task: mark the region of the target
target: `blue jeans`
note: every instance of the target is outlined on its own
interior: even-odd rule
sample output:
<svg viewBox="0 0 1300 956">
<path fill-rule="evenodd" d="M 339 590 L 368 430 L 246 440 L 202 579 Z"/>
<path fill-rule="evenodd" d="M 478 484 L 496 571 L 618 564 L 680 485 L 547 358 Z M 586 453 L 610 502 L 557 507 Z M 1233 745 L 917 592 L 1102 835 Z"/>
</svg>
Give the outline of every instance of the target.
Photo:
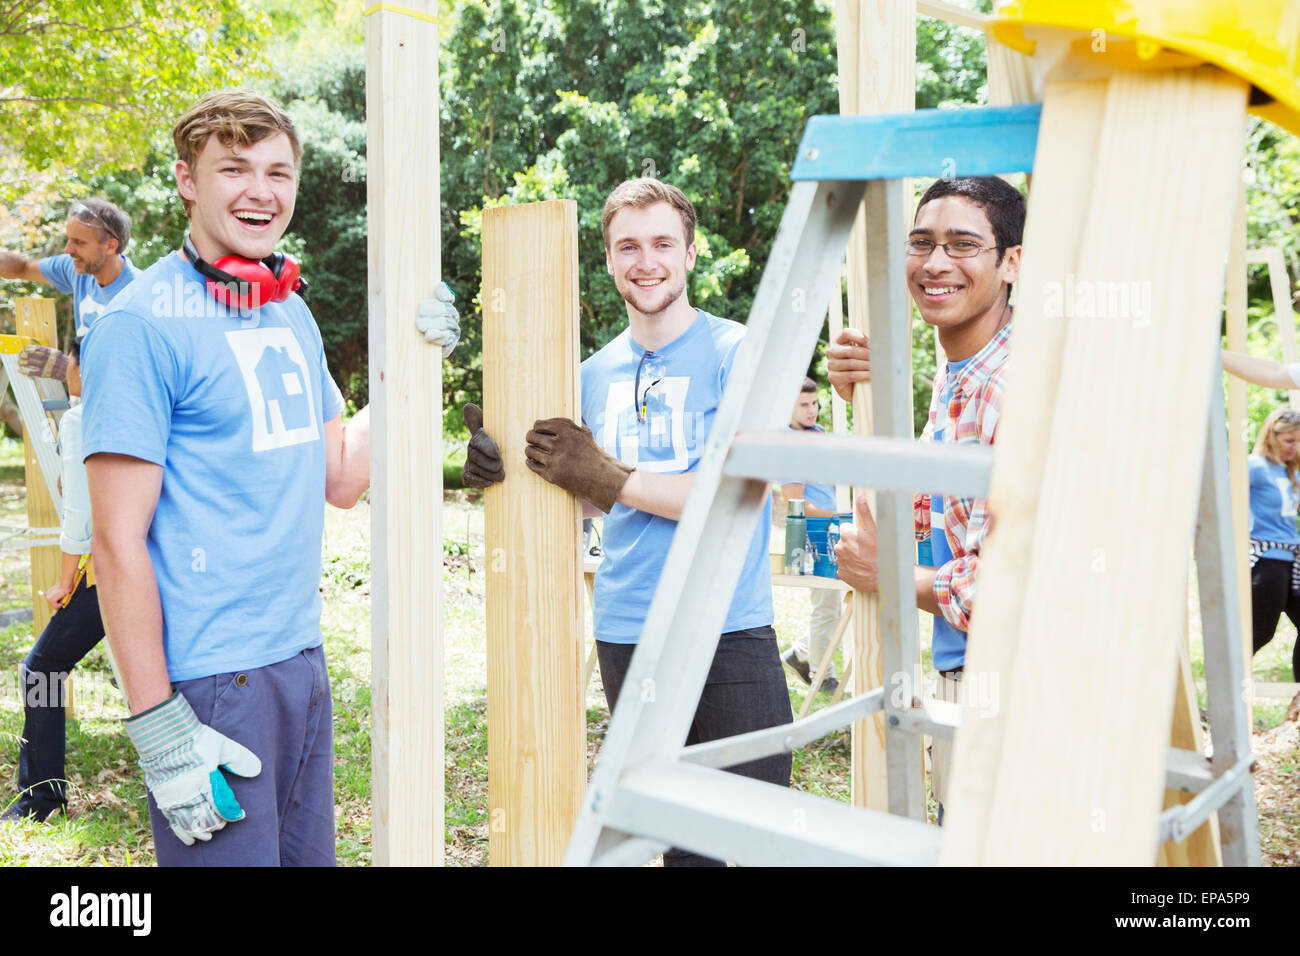
<svg viewBox="0 0 1300 956">
<path fill-rule="evenodd" d="M 722 634 L 685 743 L 689 745 L 729 737 L 789 722 L 793 716 L 774 629 L 768 626 Z M 612 714 L 637 645 L 596 642 L 606 701 Z M 786 753 L 763 758 L 727 768 L 730 772 L 788 788 L 790 781 L 793 755 Z M 664 855 L 664 866 L 724 866 L 725 862 L 671 847 Z"/>
<path fill-rule="evenodd" d="M 185 846 L 172 832 L 150 794 L 148 803 L 159 866 L 333 866 L 335 862 L 332 707 L 323 647 L 317 645 L 274 665 L 177 682 L 173 687 L 185 696 L 199 720 L 247 747 L 262 760 L 261 774 L 249 779 L 223 771 L 246 817 L 212 834 L 212 839 Z"/>
<path fill-rule="evenodd" d="M 72 594 L 67 605 L 55 612 L 23 663 L 21 674 L 25 719 L 19 751 L 19 784 L 22 792 L 16 807 L 22 814 L 35 813 L 42 816 L 66 806 L 65 773 L 66 740 L 65 735 L 65 682 L 68 675 L 104 635 L 95 588 L 87 588 L 83 579 Z"/>
</svg>

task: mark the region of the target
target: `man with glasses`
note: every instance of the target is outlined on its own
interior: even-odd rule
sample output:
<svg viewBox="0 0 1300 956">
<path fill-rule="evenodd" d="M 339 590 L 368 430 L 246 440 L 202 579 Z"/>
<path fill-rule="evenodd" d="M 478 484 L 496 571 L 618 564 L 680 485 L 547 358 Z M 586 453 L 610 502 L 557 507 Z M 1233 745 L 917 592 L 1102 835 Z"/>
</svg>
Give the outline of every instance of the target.
<svg viewBox="0 0 1300 956">
<path fill-rule="evenodd" d="M 52 285 L 61 293 L 72 295 L 78 337 L 84 335 L 112 298 L 130 283 L 137 271 L 125 254 L 130 238 L 130 221 L 126 214 L 112 203 L 101 199 L 90 199 L 72 204 L 65 225 L 66 240 L 64 253 L 35 260 L 10 252 L 0 252 L 0 277 Z"/>
<path fill-rule="evenodd" d="M 1018 275 L 1026 204 L 1022 193 L 999 178 L 980 177 L 936 181 L 920 199 L 906 249 L 907 287 L 924 321 L 935 327 L 947 361 L 936 376 L 924 441 L 993 444 L 1000 414 L 1011 329 L 1010 289 Z M 967 634 L 975 593 L 980 550 L 991 523 L 986 500 L 922 494 L 915 498 L 915 527 L 919 545 L 915 581 L 918 607 L 934 615 L 933 664 L 940 674 L 939 697 L 955 702 L 964 667 Z M 857 590 L 878 591 L 875 526 L 863 498 L 858 499 L 858 527 L 842 527 L 838 549 L 839 576 Z M 827 352 L 830 383 L 848 401 L 854 384 L 871 380 L 868 341 L 862 331 L 847 329 Z M 933 785 L 941 822 L 952 743 L 935 737 L 932 746 Z"/>
</svg>

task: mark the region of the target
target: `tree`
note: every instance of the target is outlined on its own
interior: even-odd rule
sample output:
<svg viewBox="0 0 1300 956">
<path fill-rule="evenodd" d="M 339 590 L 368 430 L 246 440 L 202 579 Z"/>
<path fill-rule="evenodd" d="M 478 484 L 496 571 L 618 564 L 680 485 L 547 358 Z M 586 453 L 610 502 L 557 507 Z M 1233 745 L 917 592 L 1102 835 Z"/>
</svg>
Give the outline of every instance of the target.
<svg viewBox="0 0 1300 956">
<path fill-rule="evenodd" d="M 11 0 L 0 12 L 0 143 L 37 170 L 53 162 L 78 171 L 134 162 L 148 150 L 154 129 L 173 120 L 186 105 L 204 92 L 256 73 L 263 65 L 258 54 L 269 22 L 262 13 L 239 0 L 215 0 L 199 4 L 173 0 L 132 0 L 126 3 L 88 3 L 83 0 Z"/>
</svg>

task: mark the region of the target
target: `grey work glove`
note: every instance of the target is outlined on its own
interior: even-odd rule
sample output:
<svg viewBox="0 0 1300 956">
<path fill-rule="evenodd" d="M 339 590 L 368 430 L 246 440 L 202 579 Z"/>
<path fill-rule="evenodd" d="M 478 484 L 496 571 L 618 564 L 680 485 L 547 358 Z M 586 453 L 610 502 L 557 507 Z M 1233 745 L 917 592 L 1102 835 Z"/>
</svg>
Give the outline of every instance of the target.
<svg viewBox="0 0 1300 956">
<path fill-rule="evenodd" d="M 138 752 L 146 784 L 174 834 L 188 847 L 198 840 L 207 841 L 228 823 L 244 819 L 245 814 L 219 768 L 223 767 L 239 776 L 254 777 L 261 773 L 261 763 L 258 757 L 242 745 L 199 721 L 185 697 L 176 691 L 168 700 L 124 721 L 126 731 Z"/>
<path fill-rule="evenodd" d="M 503 463 L 497 443 L 482 429 L 483 414 L 477 405 L 471 403 L 463 407 L 463 418 L 471 436 L 467 449 L 467 457 L 462 476 L 462 482 L 466 487 L 485 488 L 505 478 Z"/>
<path fill-rule="evenodd" d="M 526 436 L 525 454 L 528 467 L 547 481 L 562 487 L 608 514 L 615 503 L 619 493 L 634 469 L 608 454 L 596 444 L 592 431 L 566 418 L 537 420 Z"/>
<path fill-rule="evenodd" d="M 459 315 L 454 306 L 455 295 L 445 282 L 440 282 L 434 298 L 420 300 L 416 327 L 425 337 L 427 342 L 442 346 L 444 359 L 450 356 L 460 336 Z"/>
<path fill-rule="evenodd" d="M 18 359 L 19 371 L 30 377 L 51 378 L 66 382 L 68 362 L 68 356 L 55 349 L 39 345 L 27 345 L 20 351 Z"/>
</svg>

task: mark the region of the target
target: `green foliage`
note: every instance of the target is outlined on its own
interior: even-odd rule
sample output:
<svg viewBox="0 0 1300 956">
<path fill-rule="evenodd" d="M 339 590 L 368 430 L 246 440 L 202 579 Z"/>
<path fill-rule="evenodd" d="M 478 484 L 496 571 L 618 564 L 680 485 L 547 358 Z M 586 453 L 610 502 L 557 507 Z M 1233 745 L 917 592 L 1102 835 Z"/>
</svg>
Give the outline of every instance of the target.
<svg viewBox="0 0 1300 956">
<path fill-rule="evenodd" d="M 605 196 L 621 180 L 642 175 L 658 176 L 681 187 L 697 207 L 699 258 L 688 289 L 693 305 L 742 320 L 747 316 L 789 189 L 789 166 L 808 116 L 836 110 L 834 36 L 829 6 L 809 0 L 656 3 L 645 0 L 576 0 L 546 3 L 518 0 L 497 4 L 467 3 L 443 48 L 443 118 L 444 274 L 456 289 L 479 289 L 479 223 L 482 209 L 495 204 L 565 197 L 578 201 L 580 231 L 581 343 L 586 356 L 606 343 L 626 325 L 625 308 L 606 272 L 599 217 Z M 468 322 L 460 359 L 445 374 L 450 405 L 481 395 L 478 331 Z"/>
<path fill-rule="evenodd" d="M 144 155 L 157 129 L 170 126 L 180 112 L 203 92 L 226 85 L 264 69 L 259 53 L 269 25 L 265 15 L 238 0 L 215 0 L 200 4 L 171 0 L 132 0 L 128 3 L 87 2 L 83 0 L 34 0 L 7 8 L 0 50 L 0 139 L 7 153 L 20 156 L 34 169 L 56 161 L 80 170 L 109 165 L 130 165 Z"/>
</svg>

